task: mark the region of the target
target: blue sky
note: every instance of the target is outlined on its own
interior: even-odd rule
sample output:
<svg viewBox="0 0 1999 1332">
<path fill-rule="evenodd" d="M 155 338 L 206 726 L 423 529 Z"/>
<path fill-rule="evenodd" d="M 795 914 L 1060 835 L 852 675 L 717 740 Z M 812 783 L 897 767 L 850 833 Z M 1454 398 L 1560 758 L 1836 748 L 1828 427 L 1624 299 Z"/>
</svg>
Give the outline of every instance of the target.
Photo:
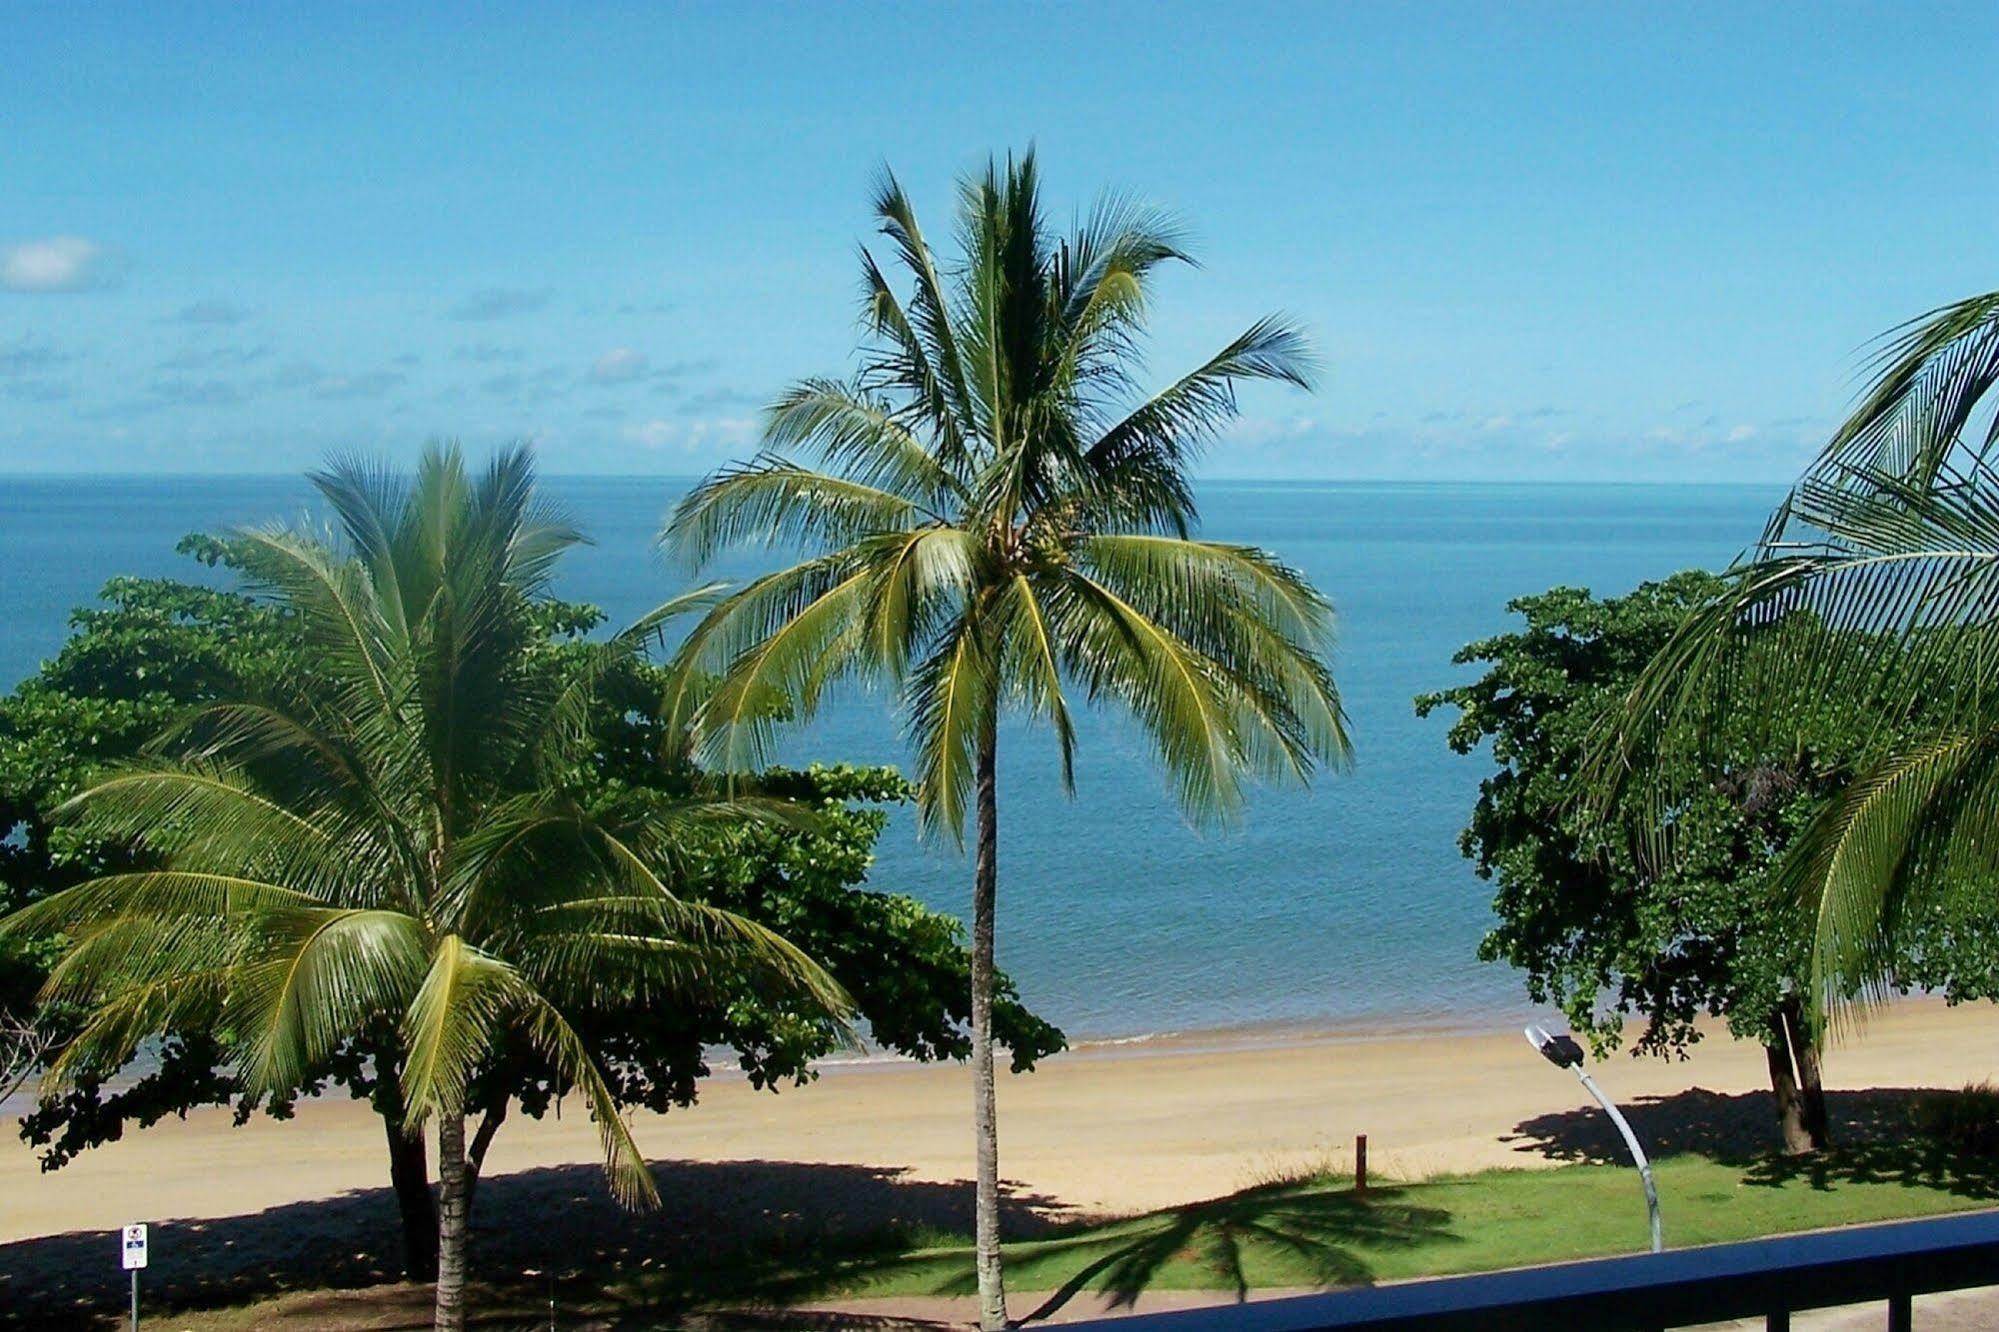
<svg viewBox="0 0 1999 1332">
<path fill-rule="evenodd" d="M 114 6 L 0 4 L 8 56 L 0 88 L 0 471 L 293 471 L 342 446 L 407 456 L 428 436 L 537 439 L 548 471 L 692 474 L 754 447 L 756 408 L 789 378 L 848 368 L 870 173 L 888 160 L 942 232 L 955 178 L 993 150 L 1038 143 L 1058 217 L 1112 186 L 1172 208 L 1189 227 L 1203 265 L 1162 284 L 1149 371 L 1162 381 L 1267 310 L 1286 309 L 1310 326 L 1326 369 L 1317 394 L 1248 393 L 1243 423 L 1203 461 L 1208 476 L 1767 480 L 1787 478 L 1851 400 L 1859 348 L 1889 324 L 1993 283 L 1999 176 L 1999 5 L 1222 5 L 615 7 Z"/>
</svg>

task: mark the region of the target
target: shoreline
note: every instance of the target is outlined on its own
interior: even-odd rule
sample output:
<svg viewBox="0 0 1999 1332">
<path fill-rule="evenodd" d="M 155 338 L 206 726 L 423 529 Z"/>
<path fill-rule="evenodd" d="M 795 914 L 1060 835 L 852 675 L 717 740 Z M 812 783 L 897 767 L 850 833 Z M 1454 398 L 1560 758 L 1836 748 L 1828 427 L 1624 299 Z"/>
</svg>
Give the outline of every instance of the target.
<svg viewBox="0 0 1999 1332">
<path fill-rule="evenodd" d="M 1129 1034 L 1075 1037 L 1055 1058 L 1078 1056 L 1109 1058 L 1124 1053 L 1137 1057 L 1156 1053 L 1219 1054 L 1317 1044 L 1366 1044 L 1428 1038 L 1473 1038 L 1516 1029 L 1511 1015 L 1489 1021 L 1447 1017 L 1426 1011 L 1402 1016 L 1369 1015 L 1364 1021 L 1347 1022 L 1334 1018 L 1259 1021 L 1187 1027 Z M 870 1051 L 854 1055 L 830 1055 L 812 1063 L 820 1073 L 881 1067 L 923 1067 L 921 1061 L 890 1051 Z M 716 1067 L 714 1076 L 741 1075 L 732 1065 Z"/>
<path fill-rule="evenodd" d="M 1575 1081 L 1542 1065 L 1512 1029 L 1464 1034 L 1348 1028 L 1326 1032 L 1184 1033 L 1136 1043 L 1079 1046 L 999 1085 L 1002 1171 L 1018 1204 L 1052 1216 L 1108 1215 L 1186 1203 L 1302 1171 L 1349 1168 L 1354 1135 L 1369 1134 L 1371 1167 L 1381 1177 L 1415 1178 L 1574 1159 L 1575 1143 L 1598 1133 L 1597 1113 Z M 0 1243 L 66 1232 L 100 1231 L 133 1219 L 198 1221 L 317 1200 L 379 1195 L 387 1183 L 381 1123 L 366 1103 L 328 1098 L 301 1104 L 293 1121 L 258 1119 L 236 1129 L 226 1109 L 201 1109 L 89 1151 L 61 1171 L 46 1175 L 25 1143 L 0 1145 L 0 1185 L 11 1204 L 0 1217 Z M 662 1168 L 796 1165 L 888 1185 L 960 1185 L 972 1169 L 964 1066 L 896 1060 L 828 1066 L 807 1086 L 757 1092 L 742 1077 L 708 1079 L 694 1108 L 630 1117 L 641 1150 Z M 1660 1155 L 1685 1147 L 1684 1134 L 1726 1121 L 1751 1150 L 1772 1134 L 1762 1048 L 1712 1033 L 1683 1062 L 1615 1055 L 1597 1065 L 1597 1075 Z M 1908 998 L 1878 1012 L 1826 1057 L 1827 1085 L 1845 1099 L 1881 1099 L 1872 1089 L 1954 1087 L 1998 1075 L 1999 1007 Z M 576 1168 L 576 1188 L 594 1190 L 599 1148 L 593 1125 L 571 1105 L 560 1119 L 511 1118 L 492 1146 L 488 1175 Z"/>
<path fill-rule="evenodd" d="M 1516 1012 L 1484 1019 L 1446 1016 L 1433 1010 L 1414 1010 L 1402 1015 L 1374 1014 L 1350 1022 L 1334 1017 L 1241 1022 L 1115 1035 L 1077 1037 L 1053 1058 L 1143 1056 L 1154 1054 L 1220 1054 L 1318 1044 L 1368 1044 L 1401 1040 L 1471 1038 L 1518 1030 L 1518 1018 L 1534 1011 L 1523 1004 Z M 820 1074 L 952 1066 L 926 1063 L 896 1052 L 871 1050 L 853 1054 L 833 1054 L 812 1062 L 811 1069 Z M 19 1091 L 0 1101 L 0 1125 L 17 1120 L 37 1102 L 33 1079 Z M 717 1047 L 707 1082 L 743 1081 L 746 1077 L 726 1047 Z M 346 1098 L 338 1089 L 301 1099 L 300 1105 L 336 1103 Z M 131 1085 L 133 1079 L 120 1076 L 105 1084 L 112 1091 Z"/>
</svg>

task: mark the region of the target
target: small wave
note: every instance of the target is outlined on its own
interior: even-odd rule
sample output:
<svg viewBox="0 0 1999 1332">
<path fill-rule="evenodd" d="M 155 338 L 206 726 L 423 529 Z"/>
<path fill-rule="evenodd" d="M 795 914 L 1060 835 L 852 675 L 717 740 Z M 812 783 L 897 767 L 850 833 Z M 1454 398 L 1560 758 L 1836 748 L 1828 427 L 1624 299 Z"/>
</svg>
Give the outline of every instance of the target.
<svg viewBox="0 0 1999 1332">
<path fill-rule="evenodd" d="M 1188 1033 L 1177 1030 L 1148 1031 L 1126 1036 L 1083 1039 L 1074 1042 L 1070 1048 L 1074 1050 L 1128 1046 L 1178 1038 Z"/>
</svg>

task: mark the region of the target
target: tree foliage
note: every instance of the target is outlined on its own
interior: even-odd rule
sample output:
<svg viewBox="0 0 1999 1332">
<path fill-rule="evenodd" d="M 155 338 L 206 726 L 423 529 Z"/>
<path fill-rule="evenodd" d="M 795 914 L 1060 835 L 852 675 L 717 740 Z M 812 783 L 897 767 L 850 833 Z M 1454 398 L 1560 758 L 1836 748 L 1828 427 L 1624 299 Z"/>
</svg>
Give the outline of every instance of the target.
<svg viewBox="0 0 1999 1332">
<path fill-rule="evenodd" d="M 130 848 L 57 825 L 52 813 L 107 766 L 132 759 L 162 730 L 202 706 L 263 691 L 303 665 L 309 651 L 282 609 L 235 590 L 180 580 L 120 577 L 105 585 L 99 604 L 75 612 L 71 636 L 54 658 L 0 701 L 0 819 L 10 835 L 0 844 L 0 910 L 10 910 L 99 874 L 147 863 Z M 967 953 L 962 926 L 907 896 L 864 886 L 875 838 L 910 789 L 894 770 L 841 766 L 765 774 L 768 792 L 811 804 L 819 813 L 810 829 L 770 826 L 714 832 L 688 858 L 684 895 L 738 912 L 785 934 L 823 962 L 853 997 L 875 1042 L 917 1058 L 963 1058 L 968 1050 Z M 235 1076 L 209 1032 L 175 1031 L 120 1070 L 89 1073 L 23 1116 L 22 1135 L 42 1148 L 45 1168 L 57 1168 L 90 1147 L 200 1105 L 231 1105 L 239 1122 L 259 1113 L 288 1116 L 300 1095 L 334 1090 L 371 1101 L 381 1089 L 372 1063 L 358 1047 L 342 1048 L 295 1088 L 255 1095 Z M 836 1050 L 836 1034 L 826 1023 L 776 1005 L 737 997 L 605 1031 L 603 1019 L 581 1019 L 591 1038 L 619 1050 L 609 1083 L 621 1103 L 663 1110 L 692 1103 L 718 1049 L 728 1051 L 754 1084 L 775 1088 L 811 1079 L 811 1062 Z M 670 729 L 661 713 L 668 673 L 634 659 L 604 682 L 602 703 L 590 719 L 601 761 L 586 774 L 593 782 L 641 787 L 683 799 L 699 776 L 690 767 L 659 762 Z M 11 941 L 0 953 L 0 1001 L 17 1022 L 26 1018 L 58 949 Z M 1061 1033 L 1025 1009 L 1004 977 L 995 1017 L 1023 1068 L 1062 1046 Z M 602 627 L 602 614 L 585 604 L 541 606 L 537 619 L 552 659 L 575 658 Z M 197 535 L 181 542 L 181 553 L 228 574 L 238 559 L 231 542 Z M 523 1073 L 509 1089 L 519 1110 L 539 1116 L 553 1103 L 550 1083 Z M 500 1093 L 482 1085 L 483 1109 Z"/>
<path fill-rule="evenodd" d="M 1999 428 L 1999 296 L 1989 292 L 1928 313 L 1885 338 L 1865 397 L 1777 511 L 1756 556 L 1739 566 L 1654 657 L 1593 748 L 1588 779 L 1601 805 L 1621 807 L 1629 787 L 1648 789 L 1654 810 L 1670 810 L 1684 795 L 1680 757 L 1712 754 L 1718 717 L 1757 721 L 1765 745 L 1791 744 L 1804 720 L 1828 710 L 1872 737 L 1870 760 L 1796 838 L 1781 873 L 1783 892 L 1800 903 L 1812 958 L 1810 991 L 1828 1009 L 1902 983 L 1914 932 L 1988 909 L 1999 873 L 1999 845 L 1988 833 L 1999 812 L 1999 482 L 1990 457 Z M 1662 860 L 1681 853 L 1669 821 L 1640 817 L 1663 832 L 1653 853 Z M 1950 949 L 1926 943 L 1917 950 L 1933 964 Z"/>
<path fill-rule="evenodd" d="M 1761 749 L 1752 726 L 1716 733 L 1708 764 L 1683 774 L 1677 857 L 1663 869 L 1648 863 L 1629 840 L 1609 835 L 1577 784 L 1592 736 L 1688 614 L 1718 593 L 1720 577 L 1689 570 L 1611 599 L 1566 586 L 1510 602 L 1525 628 L 1469 644 L 1453 660 L 1486 668 L 1479 680 L 1418 698 L 1419 716 L 1446 705 L 1459 709 L 1447 741 L 1461 755 L 1488 747 L 1497 771 L 1485 780 L 1460 845 L 1481 876 L 1497 884 L 1493 905 L 1498 922 L 1481 943 L 1480 955 L 1521 969 L 1534 1002 L 1554 1004 L 1602 1051 L 1621 1042 L 1627 1018 L 1642 1019 L 1636 1050 L 1675 1054 L 1699 1037 L 1697 1018 L 1719 1016 L 1736 1036 L 1782 1044 L 1780 1010 L 1806 970 L 1807 948 L 1774 875 L 1786 847 L 1850 773 L 1864 738 L 1829 709 L 1782 751 Z"/>
<path fill-rule="evenodd" d="M 997 756 L 1000 714 L 1010 712 L 1052 732 L 1069 785 L 1079 701 L 1117 706 L 1154 749 L 1189 817 L 1208 823 L 1237 815 L 1246 778 L 1303 778 L 1348 754 L 1345 718 L 1325 656 L 1333 621 L 1330 604 L 1303 576 L 1260 548 L 1196 539 L 1190 462 L 1237 413 L 1237 386 L 1259 381 L 1308 387 L 1310 362 L 1301 332 L 1282 317 L 1260 318 L 1199 365 L 1155 392 L 1138 381 L 1154 279 L 1165 266 L 1187 261 L 1175 228 L 1156 211 L 1108 197 L 1066 236 L 1047 224 L 1033 152 L 962 180 L 953 260 L 937 257 L 901 184 L 885 173 L 874 206 L 897 276 L 862 250 L 862 360 L 852 379 L 815 378 L 792 385 L 769 410 L 763 455 L 706 479 L 676 506 L 661 541 L 697 566 L 735 544 L 780 545 L 803 557 L 731 594 L 691 631 L 683 654 L 716 687 L 689 703 L 705 761 L 724 771 L 758 766 L 781 714 L 809 716 L 831 687 L 858 681 L 896 692 L 915 759 L 918 807 L 927 828 L 962 841 L 969 815 L 976 828 L 973 904 L 973 1050 L 977 1155 L 976 1246 L 981 1325 L 1004 1327 L 989 1007 L 997 872 Z"/>
</svg>

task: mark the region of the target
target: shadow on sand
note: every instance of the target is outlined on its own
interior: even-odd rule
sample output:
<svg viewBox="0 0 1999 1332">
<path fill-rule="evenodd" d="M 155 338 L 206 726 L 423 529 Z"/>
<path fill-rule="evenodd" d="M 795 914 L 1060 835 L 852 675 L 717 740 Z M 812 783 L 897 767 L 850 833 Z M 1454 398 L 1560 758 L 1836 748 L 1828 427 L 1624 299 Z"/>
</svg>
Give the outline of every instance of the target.
<svg viewBox="0 0 1999 1332">
<path fill-rule="evenodd" d="M 1747 1183 L 1780 1184 L 1803 1178 L 1822 1190 L 1843 1183 L 1896 1183 L 1930 1186 L 1978 1200 L 1999 1200 L 1999 1158 L 1967 1152 L 1914 1131 L 1917 1106 L 1941 1093 L 1933 1089 L 1875 1089 L 1826 1093 L 1832 1148 L 1824 1152 L 1790 1158 L 1775 1154 L 1775 1114 L 1770 1093 L 1724 1094 L 1697 1088 L 1669 1096 L 1640 1098 L 1621 1108 L 1654 1160 L 1689 1153 L 1747 1167 Z M 1628 1160 L 1620 1138 L 1602 1112 L 1593 1106 L 1523 1120 L 1507 1138 L 1516 1150 L 1566 1162 L 1624 1163 Z"/>
<path fill-rule="evenodd" d="M 704 1276 L 724 1263 L 735 1284 L 758 1272 L 780 1282 L 788 1272 L 842 1270 L 844 1259 L 869 1257 L 971 1230 L 971 1185 L 909 1180 L 899 1169 L 744 1160 L 720 1163 L 655 1162 L 663 1206 L 647 1214 L 626 1214 L 608 1198 L 600 1169 L 585 1165 L 541 1168 L 483 1181 L 474 1212 L 474 1270 L 500 1286 L 522 1310 L 547 1309 L 541 1292 L 552 1278 L 566 1297 L 601 1295 L 609 1281 L 642 1283 L 647 1298 L 670 1307 L 725 1293 L 704 1287 Z M 224 1218 L 155 1222 L 144 1286 L 148 1310 L 236 1305 L 289 1290 L 346 1290 L 400 1280 L 400 1222 L 391 1191 L 384 1187 Z M 111 1230 L 47 1236 L 0 1246 L 0 1326 L 51 1328 L 103 1326 L 123 1308 L 128 1293 Z M 1054 1233 L 1063 1206 L 1054 1200 L 1015 1191 L 1006 1199 L 1004 1221 L 1010 1237 L 1031 1238 Z M 413 1325 L 428 1326 L 427 1294 L 412 1290 Z"/>
</svg>

